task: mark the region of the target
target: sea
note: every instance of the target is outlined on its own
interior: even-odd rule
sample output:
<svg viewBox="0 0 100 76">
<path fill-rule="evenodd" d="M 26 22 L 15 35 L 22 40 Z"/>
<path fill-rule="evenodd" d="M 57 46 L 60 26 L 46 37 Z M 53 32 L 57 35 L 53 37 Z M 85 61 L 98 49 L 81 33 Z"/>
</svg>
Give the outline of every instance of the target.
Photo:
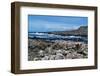
<svg viewBox="0 0 100 76">
<path fill-rule="evenodd" d="M 80 36 L 76 35 L 78 36 L 72 35 L 64 36 L 60 35 L 50 34 L 46 33 L 32 32 L 30 33 L 28 33 L 28 38 L 33 39 L 41 39 L 49 41 L 60 40 L 72 41 L 76 41 L 81 42 L 88 43 L 88 37 Z"/>
</svg>

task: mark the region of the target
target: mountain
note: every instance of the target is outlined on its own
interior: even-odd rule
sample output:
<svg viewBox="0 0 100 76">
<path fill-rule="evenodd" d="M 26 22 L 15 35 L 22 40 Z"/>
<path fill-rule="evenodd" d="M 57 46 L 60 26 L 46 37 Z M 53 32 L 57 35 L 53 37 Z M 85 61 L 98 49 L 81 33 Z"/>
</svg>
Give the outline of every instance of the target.
<svg viewBox="0 0 100 76">
<path fill-rule="evenodd" d="M 87 36 L 88 34 L 88 26 L 80 26 L 78 29 L 74 30 L 64 31 L 60 31 L 48 32 L 50 34 L 63 35 L 63 36 L 68 35 L 83 36 Z"/>
</svg>

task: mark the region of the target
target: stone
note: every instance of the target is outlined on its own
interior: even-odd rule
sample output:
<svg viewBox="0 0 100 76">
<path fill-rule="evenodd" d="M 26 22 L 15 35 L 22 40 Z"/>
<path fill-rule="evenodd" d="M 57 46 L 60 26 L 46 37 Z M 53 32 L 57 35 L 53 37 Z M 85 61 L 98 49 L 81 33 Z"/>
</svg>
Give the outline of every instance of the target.
<svg viewBox="0 0 100 76">
<path fill-rule="evenodd" d="M 55 57 L 55 60 L 64 59 L 64 57 L 61 53 L 57 53 Z"/>
<path fill-rule="evenodd" d="M 41 49 L 38 53 L 40 57 L 43 57 L 44 55 L 44 51 L 42 50 Z"/>
</svg>

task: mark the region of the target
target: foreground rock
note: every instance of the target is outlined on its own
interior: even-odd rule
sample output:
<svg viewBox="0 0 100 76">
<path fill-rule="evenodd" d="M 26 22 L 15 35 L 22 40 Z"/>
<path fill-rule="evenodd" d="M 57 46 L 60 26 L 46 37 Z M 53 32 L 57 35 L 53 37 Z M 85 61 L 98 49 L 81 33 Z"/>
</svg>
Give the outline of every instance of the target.
<svg viewBox="0 0 100 76">
<path fill-rule="evenodd" d="M 29 44 L 28 49 L 28 60 L 31 61 L 46 60 L 52 60 L 67 59 L 76 59 L 87 58 L 88 56 L 88 47 L 86 43 L 80 42 L 76 42 L 61 40 L 56 40 L 53 42 L 43 40 L 39 39 L 38 40 L 36 39 L 29 39 L 28 42 L 28 46 Z"/>
</svg>

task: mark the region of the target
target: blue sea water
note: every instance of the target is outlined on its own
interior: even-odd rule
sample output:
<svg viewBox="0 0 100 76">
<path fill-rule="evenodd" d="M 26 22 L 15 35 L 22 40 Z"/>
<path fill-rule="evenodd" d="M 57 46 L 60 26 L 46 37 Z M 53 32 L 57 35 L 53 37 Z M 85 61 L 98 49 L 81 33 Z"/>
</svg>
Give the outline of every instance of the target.
<svg viewBox="0 0 100 76">
<path fill-rule="evenodd" d="M 88 38 L 87 37 L 77 36 L 72 35 L 68 36 L 64 36 L 52 34 L 44 33 L 32 32 L 34 33 L 28 33 L 28 38 L 34 39 L 38 39 L 51 40 L 49 41 L 54 40 L 65 40 L 74 41 L 78 41 L 87 43 L 88 42 Z"/>
</svg>

